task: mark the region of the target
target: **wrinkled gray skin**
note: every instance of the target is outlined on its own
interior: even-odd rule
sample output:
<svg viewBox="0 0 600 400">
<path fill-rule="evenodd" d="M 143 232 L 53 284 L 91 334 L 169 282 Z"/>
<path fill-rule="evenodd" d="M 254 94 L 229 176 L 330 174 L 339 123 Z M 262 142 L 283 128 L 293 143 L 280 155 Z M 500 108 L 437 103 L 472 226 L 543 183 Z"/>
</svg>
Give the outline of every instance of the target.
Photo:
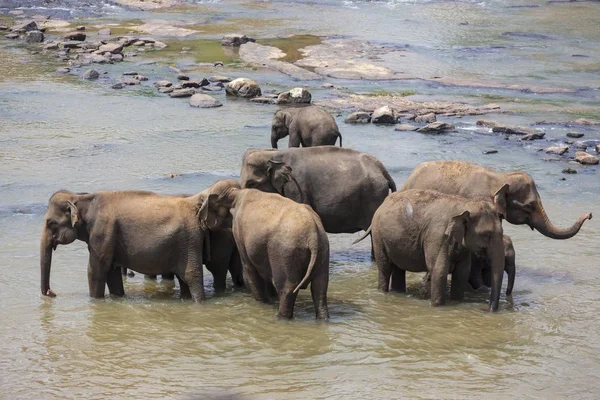
<svg viewBox="0 0 600 400">
<path fill-rule="evenodd" d="M 338 136 L 340 140 L 340 147 L 342 147 L 342 138 L 337 125 L 333 117 L 326 111 L 316 106 L 308 106 L 306 107 L 296 107 L 282 108 L 276 112 L 272 121 L 271 136 L 271 142 L 272 148 L 277 149 L 277 141 L 289 135 L 289 140 L 288 147 L 306 147 L 330 145 L 335 145 Z"/>
<path fill-rule="evenodd" d="M 491 269 L 486 259 L 473 255 L 471 262 L 471 271 L 469 281 L 470 286 L 475 290 L 484 285 L 490 288 L 491 284 Z M 508 296 L 512 295 L 516 273 L 516 265 L 515 260 L 516 256 L 512 241 L 509 236 L 503 235 L 504 253 L 504 269 L 508 277 L 508 281 L 506 291 L 506 295 Z"/>
<path fill-rule="evenodd" d="M 468 285 L 472 254 L 477 254 L 487 259 L 491 266 L 492 290 L 490 300 L 490 311 L 497 311 L 504 270 L 504 250 L 502 225 L 496 209 L 503 209 L 507 187 L 503 187 L 494 197 L 494 203 L 483 200 L 468 199 L 427 190 L 409 190 L 391 194 L 384 202 L 374 215 L 372 226 L 359 241 L 371 233 L 376 261 L 379 271 L 379 290 L 387 293 L 390 289 L 390 282 L 393 291 L 406 292 L 405 272 L 428 272 L 431 277 L 431 304 L 437 306 L 445 303 L 447 274 L 452 272 L 451 299 L 461 300 Z"/>
<path fill-rule="evenodd" d="M 569 228 L 564 229 L 556 227 L 549 219 L 542 205 L 541 199 L 533 179 L 527 173 L 520 171 L 500 172 L 468 162 L 458 161 L 432 161 L 423 163 L 415 168 L 404 184 L 401 190 L 414 189 L 428 189 L 469 198 L 484 197 L 491 199 L 496 191 L 504 185 L 508 183 L 507 204 L 506 212 L 503 216 L 509 223 L 518 225 L 527 224 L 532 230 L 536 230 L 545 236 L 555 239 L 568 239 L 576 235 L 585 221 L 592 218 L 592 214 L 584 214 Z"/>
<path fill-rule="evenodd" d="M 88 280 L 90 297 L 104 298 L 106 284 L 113 295 L 123 296 L 124 292 L 120 269 L 125 267 L 141 273 L 152 275 L 172 273 L 176 275 L 180 283 L 182 297 L 191 297 L 196 303 L 205 299 L 202 264 L 203 258 L 203 245 L 207 229 L 200 224 L 200 216 L 206 212 L 205 196 L 200 193 L 190 197 L 175 197 L 140 191 L 109 191 L 93 193 L 74 193 L 60 190 L 50 198 L 44 221 L 40 245 L 41 291 L 43 295 L 54 297 L 54 293 L 50 288 L 50 276 L 52 253 L 58 245 L 66 245 L 78 240 L 84 241 L 89 247 Z M 227 214 L 218 217 L 212 225 L 214 229 L 221 229 L 227 222 Z M 233 187 L 238 182 L 232 181 L 226 184 Z M 217 182 L 214 186 L 218 187 L 223 183 Z"/>
<path fill-rule="evenodd" d="M 275 294 L 279 299 L 279 318 L 293 319 L 294 306 L 298 291 L 311 284 L 311 292 L 317 319 L 325 319 L 329 317 L 327 306 L 327 291 L 329 276 L 329 244 L 327 236 L 318 216 L 311 208 L 280 196 L 251 189 L 242 190 L 232 187 L 218 194 L 211 194 L 207 200 L 207 213 L 202 216 L 203 223 L 210 228 L 217 218 L 230 211 L 233 217 L 233 234 L 242 260 L 244 281 L 257 301 L 268 302 Z"/>
<path fill-rule="evenodd" d="M 326 231 L 330 233 L 352 233 L 369 228 L 375 212 L 390 192 L 396 190 L 395 183 L 381 162 L 373 156 L 350 149 L 331 146 L 322 146 L 307 148 L 293 148 L 282 150 L 248 150 L 244 155 L 241 172 L 241 183 L 243 188 L 255 188 L 265 192 L 278 193 L 293 200 L 310 205 L 319 216 Z"/>
</svg>

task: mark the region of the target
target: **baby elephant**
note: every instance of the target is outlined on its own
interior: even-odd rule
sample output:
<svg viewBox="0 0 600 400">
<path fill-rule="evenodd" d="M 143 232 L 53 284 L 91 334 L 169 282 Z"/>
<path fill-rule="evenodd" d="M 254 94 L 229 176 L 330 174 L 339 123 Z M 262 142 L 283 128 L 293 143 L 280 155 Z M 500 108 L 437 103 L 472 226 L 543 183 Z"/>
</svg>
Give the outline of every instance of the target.
<svg viewBox="0 0 600 400">
<path fill-rule="evenodd" d="M 490 311 L 497 311 L 504 269 L 504 257 L 503 232 L 498 211 L 505 208 L 507 184 L 495 194 L 494 203 L 484 200 L 469 199 L 428 190 L 410 190 L 394 193 L 387 197 L 374 215 L 371 227 L 358 241 L 363 239 L 371 232 L 375 258 L 379 271 L 379 289 L 385 292 L 389 292 L 390 278 L 394 272 L 393 290 L 405 292 L 405 272 L 428 272 L 431 276 L 431 302 L 433 306 L 444 305 L 448 273 L 452 273 L 451 297 L 456 300 L 462 300 L 468 282 L 472 253 L 480 255 L 491 261 L 492 291 L 490 301 Z"/>
<path fill-rule="evenodd" d="M 279 298 L 279 317 L 292 319 L 297 292 L 311 284 L 311 292 L 317 319 L 325 319 L 329 318 L 327 306 L 327 291 L 329 276 L 329 244 L 327 235 L 317 214 L 308 206 L 297 203 L 278 194 L 267 193 L 254 189 L 239 189 L 232 187 L 218 194 L 211 194 L 207 200 L 208 204 L 200 216 L 201 222 L 210 229 L 217 221 L 231 213 L 233 217 L 233 234 L 242 261 L 244 280 L 256 300 L 266 302 L 276 293 Z"/>
<path fill-rule="evenodd" d="M 491 282 L 490 266 L 486 259 L 473 255 L 471 262 L 471 271 L 469 281 L 471 287 L 475 290 L 484 285 L 490 288 Z M 513 290 L 516 272 L 516 267 L 515 260 L 516 256 L 512 241 L 509 236 L 503 235 L 504 251 L 504 258 L 505 262 L 504 267 L 508 277 L 508 281 L 505 295 L 510 296 Z"/>
<path fill-rule="evenodd" d="M 289 142 L 288 147 L 310 147 L 317 146 L 334 145 L 339 136 L 340 142 L 340 147 L 342 147 L 342 138 L 337 125 L 333 117 L 327 112 L 316 106 L 309 106 L 305 107 L 298 107 L 282 108 L 275 113 L 272 123 L 271 136 L 271 140 L 272 148 L 278 149 L 277 141 L 289 135 Z"/>
</svg>

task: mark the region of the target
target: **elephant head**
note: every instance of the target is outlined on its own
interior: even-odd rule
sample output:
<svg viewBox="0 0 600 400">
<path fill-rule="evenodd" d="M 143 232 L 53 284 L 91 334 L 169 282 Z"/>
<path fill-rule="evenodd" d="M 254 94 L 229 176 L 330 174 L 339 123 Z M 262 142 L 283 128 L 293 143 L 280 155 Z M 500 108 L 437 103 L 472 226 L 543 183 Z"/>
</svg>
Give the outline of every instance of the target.
<svg viewBox="0 0 600 400">
<path fill-rule="evenodd" d="M 467 201 L 465 210 L 451 218 L 444 234 L 449 237 L 450 243 L 455 250 L 465 249 L 479 256 L 487 259 L 491 269 L 491 284 L 490 311 L 497 311 L 505 265 L 503 231 L 500 216 L 504 211 L 503 204 L 506 193 L 509 189 L 507 184 L 496 193 L 494 203 L 487 201 L 477 200 Z"/>
<path fill-rule="evenodd" d="M 203 192 L 202 203 L 199 209 L 198 213 L 202 228 L 212 230 L 219 230 L 231 227 L 231 215 L 229 211 L 232 207 L 236 192 L 241 188 L 238 182 L 231 180 L 223 180 L 217 182 Z"/>
<path fill-rule="evenodd" d="M 82 198 L 88 195 L 84 193 L 78 194 L 66 191 L 59 191 L 50 197 L 47 211 L 44 217 L 44 224 L 41 237 L 40 248 L 41 288 L 42 295 L 55 297 L 55 293 L 50 288 L 50 275 L 52 256 L 52 252 L 56 249 L 58 245 L 67 245 L 82 237 L 82 229 L 85 224 L 83 217 L 85 213 L 86 205 L 81 203 Z"/>
<path fill-rule="evenodd" d="M 292 173 L 292 168 L 282 160 L 275 159 L 276 152 L 272 151 L 249 150 L 244 157 L 241 175 L 241 182 L 242 188 L 254 188 L 265 192 L 278 193 L 285 197 L 285 187 L 288 182 L 293 182 L 300 194 L 302 204 L 305 200 L 304 193 Z"/>
<path fill-rule="evenodd" d="M 272 148 L 276 149 L 278 148 L 277 141 L 289 135 L 289 127 L 292 118 L 290 114 L 287 110 L 278 110 L 275 114 L 272 121 L 271 134 L 271 140 Z"/>
<path fill-rule="evenodd" d="M 526 224 L 533 230 L 535 229 L 547 237 L 555 239 L 568 239 L 576 235 L 585 221 L 592 218 L 592 213 L 585 214 L 579 217 L 578 221 L 569 228 L 564 229 L 555 226 L 549 219 L 542 204 L 541 199 L 533 179 L 527 173 L 519 172 L 506 173 L 506 180 L 510 187 L 507 197 L 506 212 L 505 217 L 508 222 L 512 224 Z"/>
</svg>

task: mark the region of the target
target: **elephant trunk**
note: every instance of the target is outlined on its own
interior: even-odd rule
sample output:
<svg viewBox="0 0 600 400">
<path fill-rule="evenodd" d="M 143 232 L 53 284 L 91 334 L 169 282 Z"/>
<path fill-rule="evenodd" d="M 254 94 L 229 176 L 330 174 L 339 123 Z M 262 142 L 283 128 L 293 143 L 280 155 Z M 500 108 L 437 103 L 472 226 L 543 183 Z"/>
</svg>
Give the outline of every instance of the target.
<svg viewBox="0 0 600 400">
<path fill-rule="evenodd" d="M 491 290 L 489 311 L 493 312 L 498 310 L 500 296 L 505 265 L 504 246 L 501 238 L 488 250 L 488 257 L 491 268 Z"/>
<path fill-rule="evenodd" d="M 40 260 L 41 282 L 41 291 L 42 295 L 52 297 L 56 296 L 54 292 L 50 288 L 50 274 L 51 268 L 52 254 L 54 247 L 52 234 L 46 227 L 42 234 L 40 242 Z"/>
<path fill-rule="evenodd" d="M 273 149 L 278 149 L 278 147 L 277 143 L 279 139 L 275 131 L 272 131 L 271 136 L 271 144 Z"/>
<path fill-rule="evenodd" d="M 592 213 L 586 214 L 579 217 L 578 221 L 569 228 L 563 229 L 556 226 L 550 221 L 540 201 L 538 202 L 535 210 L 532 215 L 532 227 L 539 231 L 542 234 L 547 237 L 554 239 L 568 239 L 576 235 L 585 221 L 592 218 Z"/>
<path fill-rule="evenodd" d="M 506 263 L 505 266 L 505 270 L 507 273 L 508 277 L 508 281 L 506 291 L 506 296 L 508 296 L 512 295 L 516 273 L 516 267 L 514 263 Z"/>
</svg>

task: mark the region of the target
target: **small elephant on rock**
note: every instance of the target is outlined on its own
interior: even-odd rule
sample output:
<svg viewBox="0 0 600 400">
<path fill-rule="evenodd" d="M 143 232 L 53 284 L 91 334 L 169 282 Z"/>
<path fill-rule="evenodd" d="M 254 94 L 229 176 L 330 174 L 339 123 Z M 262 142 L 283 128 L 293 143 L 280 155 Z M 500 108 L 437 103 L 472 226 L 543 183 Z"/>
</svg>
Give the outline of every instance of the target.
<svg viewBox="0 0 600 400">
<path fill-rule="evenodd" d="M 390 280 L 393 291 L 406 291 L 405 272 L 428 272 L 431 277 L 431 303 L 435 306 L 445 304 L 447 275 L 452 272 L 451 299 L 461 300 L 468 285 L 472 254 L 478 254 L 490 261 L 492 287 L 489 310 L 496 311 L 498 307 L 504 269 L 504 251 L 502 226 L 497 210 L 504 209 L 508 187 L 504 186 L 494 195 L 494 202 L 478 199 L 469 199 L 428 190 L 408 190 L 391 194 L 386 199 L 374 215 L 371 227 L 357 242 L 372 234 L 373 247 L 376 261 L 379 271 L 379 289 L 384 292 L 390 291 Z"/>
<path fill-rule="evenodd" d="M 50 275 L 52 254 L 59 244 L 64 245 L 80 240 L 87 244 L 89 253 L 88 278 L 90 296 L 96 298 L 104 297 L 106 285 L 112 295 L 124 296 L 124 291 L 120 268 L 125 267 L 141 273 L 151 275 L 172 273 L 178 277 L 182 297 L 191 297 L 196 302 L 204 301 L 205 297 L 203 282 L 203 251 L 208 229 L 200 221 L 207 211 L 206 195 L 201 193 L 188 197 L 169 196 L 143 191 L 105 191 L 93 193 L 75 193 L 67 191 L 60 191 L 51 196 L 46 214 L 40 244 L 41 291 L 43 295 L 54 297 L 54 293 L 50 288 Z M 227 215 L 214 215 L 211 229 L 219 230 L 226 224 Z M 236 181 L 227 181 L 227 187 L 240 186 Z M 218 181 L 213 187 L 219 188 L 223 183 Z"/>
<path fill-rule="evenodd" d="M 342 147 L 342 138 L 337 125 L 333 117 L 326 111 L 316 106 L 307 106 L 305 107 L 296 107 L 282 108 L 276 112 L 272 121 L 271 136 L 271 140 L 272 148 L 277 149 L 277 142 L 281 139 L 289 135 L 289 142 L 288 147 L 308 147 L 330 145 L 335 145 L 338 136 L 340 140 L 340 147 Z"/>
<path fill-rule="evenodd" d="M 202 223 L 209 227 L 219 223 L 219 219 L 231 212 L 233 219 L 233 234 L 242 260 L 244 281 L 257 301 L 269 302 L 275 294 L 279 299 L 278 317 L 289 319 L 293 318 L 294 306 L 298 291 L 311 285 L 311 292 L 317 319 L 325 319 L 329 317 L 327 305 L 327 292 L 329 277 L 329 244 L 327 235 L 317 214 L 308 206 L 300 204 L 276 194 L 266 193 L 253 189 L 240 189 L 232 187 L 217 194 L 212 194 L 207 198 L 207 211 L 201 215 Z"/>
</svg>

